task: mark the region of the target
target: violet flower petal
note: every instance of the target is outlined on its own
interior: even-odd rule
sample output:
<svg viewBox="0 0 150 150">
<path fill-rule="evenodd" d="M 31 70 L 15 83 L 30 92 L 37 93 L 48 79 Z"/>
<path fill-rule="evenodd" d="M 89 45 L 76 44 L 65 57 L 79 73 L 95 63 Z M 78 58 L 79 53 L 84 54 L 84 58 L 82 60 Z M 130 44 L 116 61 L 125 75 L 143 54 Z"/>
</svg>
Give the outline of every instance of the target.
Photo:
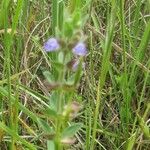
<svg viewBox="0 0 150 150">
<path fill-rule="evenodd" d="M 85 56 L 87 53 L 86 45 L 82 42 L 79 42 L 73 49 L 73 53 L 80 56 Z"/>
<path fill-rule="evenodd" d="M 46 42 L 44 44 L 44 48 L 46 52 L 50 52 L 58 50 L 60 47 L 59 43 L 58 43 L 57 39 L 53 38 L 51 38 Z"/>
</svg>

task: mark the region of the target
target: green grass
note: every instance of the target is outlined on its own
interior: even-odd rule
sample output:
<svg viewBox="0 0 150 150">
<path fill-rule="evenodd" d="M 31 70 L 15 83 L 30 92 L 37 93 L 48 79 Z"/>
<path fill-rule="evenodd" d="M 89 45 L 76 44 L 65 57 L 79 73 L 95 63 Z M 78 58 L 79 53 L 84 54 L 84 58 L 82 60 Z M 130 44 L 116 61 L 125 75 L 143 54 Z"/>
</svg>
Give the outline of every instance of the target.
<svg viewBox="0 0 150 150">
<path fill-rule="evenodd" d="M 0 3 L 0 149 L 5 150 L 14 150 L 19 149 L 32 150 L 59 150 L 66 149 L 77 150 L 81 149 L 86 150 L 148 150 L 150 145 L 150 123 L 149 119 L 150 113 L 150 11 L 150 2 L 138 0 L 127 1 L 121 0 L 92 0 L 54 0 L 50 1 L 46 0 L 36 0 L 31 1 L 27 0 L 19 0 L 16 2 L 8 0 L 1 0 Z M 43 43 L 50 37 L 56 37 L 61 39 L 60 42 L 72 45 L 79 40 L 86 40 L 86 44 L 88 49 L 88 55 L 79 61 L 85 61 L 85 69 L 81 72 L 81 64 L 75 74 L 65 69 L 63 64 L 72 58 L 71 54 L 64 55 L 55 53 L 45 53 L 43 49 Z M 75 118 L 71 120 L 69 118 L 70 110 L 74 101 L 78 102 L 82 107 Z M 52 85 L 45 82 L 46 79 L 50 82 L 57 84 Z M 66 139 L 71 144 L 63 144 Z M 58 83 L 62 87 L 56 87 Z M 72 143 L 75 137 L 76 141 Z M 69 48 L 64 46 L 63 48 Z"/>
</svg>

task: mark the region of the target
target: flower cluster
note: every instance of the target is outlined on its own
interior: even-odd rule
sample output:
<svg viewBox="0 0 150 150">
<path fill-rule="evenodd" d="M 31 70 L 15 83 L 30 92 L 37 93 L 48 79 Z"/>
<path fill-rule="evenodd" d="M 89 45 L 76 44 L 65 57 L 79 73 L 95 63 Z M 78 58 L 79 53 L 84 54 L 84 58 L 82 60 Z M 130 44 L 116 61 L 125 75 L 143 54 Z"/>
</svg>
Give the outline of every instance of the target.
<svg viewBox="0 0 150 150">
<path fill-rule="evenodd" d="M 55 38 L 52 38 L 48 39 L 48 41 L 44 43 L 44 49 L 46 52 L 50 52 L 57 51 L 60 49 L 60 45 L 57 39 Z M 83 57 L 86 56 L 87 52 L 87 50 L 86 45 L 82 42 L 81 41 L 79 42 L 72 48 L 72 52 L 75 56 L 79 56 Z M 73 71 L 76 71 L 78 67 L 80 62 L 79 59 L 77 59 L 73 61 L 70 62 L 73 62 L 71 67 Z M 82 63 L 82 67 L 86 66 L 84 65 L 86 64 Z"/>
</svg>

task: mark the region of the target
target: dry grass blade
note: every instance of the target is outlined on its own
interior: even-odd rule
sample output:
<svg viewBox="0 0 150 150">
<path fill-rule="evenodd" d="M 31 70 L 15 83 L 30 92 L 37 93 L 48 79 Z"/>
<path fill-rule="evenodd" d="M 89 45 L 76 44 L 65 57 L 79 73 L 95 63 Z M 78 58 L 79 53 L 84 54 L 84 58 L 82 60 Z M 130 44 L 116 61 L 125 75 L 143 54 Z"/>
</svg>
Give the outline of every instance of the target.
<svg viewBox="0 0 150 150">
<path fill-rule="evenodd" d="M 136 62 L 137 66 L 139 66 L 143 71 L 148 72 L 150 73 L 150 70 L 144 65 L 140 62 L 136 60 L 133 56 L 126 52 L 126 54 L 127 58 L 128 58 Z M 93 26 L 89 25 L 88 24 L 88 28 L 95 34 L 99 35 L 102 40 L 106 39 L 105 38 L 105 34 L 104 36 L 99 30 L 98 32 Z M 115 50 L 120 53 L 123 53 L 123 49 L 119 47 L 116 43 L 113 42 L 112 44 Z"/>
</svg>

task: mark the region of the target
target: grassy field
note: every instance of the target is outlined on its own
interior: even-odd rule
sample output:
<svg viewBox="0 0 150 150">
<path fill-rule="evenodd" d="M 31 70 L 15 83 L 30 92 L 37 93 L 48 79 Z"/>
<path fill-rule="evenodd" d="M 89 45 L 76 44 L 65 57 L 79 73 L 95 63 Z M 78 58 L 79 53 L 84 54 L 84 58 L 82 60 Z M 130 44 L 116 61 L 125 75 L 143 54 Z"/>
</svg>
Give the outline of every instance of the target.
<svg viewBox="0 0 150 150">
<path fill-rule="evenodd" d="M 0 3 L 0 150 L 150 150 L 150 0 L 1 0 Z"/>
</svg>

